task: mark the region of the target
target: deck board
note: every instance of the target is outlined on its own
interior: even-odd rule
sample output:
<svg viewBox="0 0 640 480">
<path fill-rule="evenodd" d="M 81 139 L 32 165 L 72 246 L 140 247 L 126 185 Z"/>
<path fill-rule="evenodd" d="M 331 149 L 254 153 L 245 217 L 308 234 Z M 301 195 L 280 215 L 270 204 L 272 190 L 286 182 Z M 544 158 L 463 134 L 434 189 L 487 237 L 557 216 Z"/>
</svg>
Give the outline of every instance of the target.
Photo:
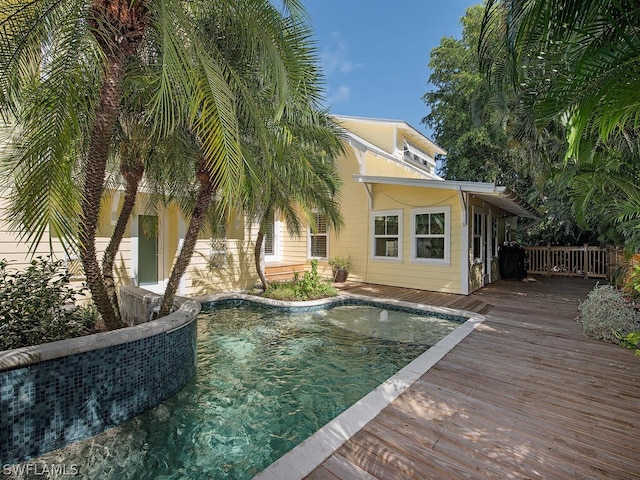
<svg viewBox="0 0 640 480">
<path fill-rule="evenodd" d="M 578 302 L 585 297 L 596 281 L 572 278 L 539 277 L 533 282 L 499 281 L 467 297 L 407 289 L 351 283 L 343 286 L 344 291 L 475 311 L 486 315 L 486 321 L 307 477 L 311 479 L 406 479 L 451 478 L 556 478 L 631 479 L 640 477 L 640 359 L 629 350 L 585 338 L 576 324 Z"/>
</svg>

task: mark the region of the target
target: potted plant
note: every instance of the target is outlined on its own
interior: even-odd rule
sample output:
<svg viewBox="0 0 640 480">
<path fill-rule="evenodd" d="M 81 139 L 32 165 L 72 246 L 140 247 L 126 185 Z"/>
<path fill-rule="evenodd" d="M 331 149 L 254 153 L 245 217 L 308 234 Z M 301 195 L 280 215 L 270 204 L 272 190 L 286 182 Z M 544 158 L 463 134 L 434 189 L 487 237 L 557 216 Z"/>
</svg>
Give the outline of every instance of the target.
<svg viewBox="0 0 640 480">
<path fill-rule="evenodd" d="M 333 281 L 338 283 L 342 283 L 346 281 L 351 267 L 350 257 L 345 257 L 337 256 L 329 261 L 329 264 L 332 268 L 333 277 Z"/>
</svg>

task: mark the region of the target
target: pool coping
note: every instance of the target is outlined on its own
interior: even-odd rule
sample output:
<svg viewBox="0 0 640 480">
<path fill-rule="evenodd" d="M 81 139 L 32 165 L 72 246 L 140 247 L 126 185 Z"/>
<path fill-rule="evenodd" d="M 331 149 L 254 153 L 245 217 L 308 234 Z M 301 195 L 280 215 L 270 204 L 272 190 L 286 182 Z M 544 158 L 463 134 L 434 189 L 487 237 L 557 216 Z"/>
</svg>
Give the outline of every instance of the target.
<svg viewBox="0 0 640 480">
<path fill-rule="evenodd" d="M 474 312 L 430 305 L 356 294 L 342 294 L 336 297 L 304 302 L 287 302 L 269 299 L 241 293 L 225 293 L 194 298 L 202 303 L 213 302 L 221 300 L 242 300 L 275 307 L 307 307 L 326 306 L 349 299 L 361 300 L 366 302 L 381 303 L 414 310 L 466 317 L 466 321 L 449 334 L 339 415 L 254 477 L 255 480 L 295 480 L 304 478 L 317 468 L 355 434 L 371 421 L 473 331 L 485 321 L 485 316 Z"/>
<path fill-rule="evenodd" d="M 361 399 L 253 478 L 259 480 L 291 480 L 304 478 L 318 467 L 347 441 L 404 392 L 485 320 L 485 316 L 473 312 L 406 302 L 359 295 L 344 295 L 349 297 L 391 304 L 407 308 L 464 316 L 468 320 Z"/>
</svg>

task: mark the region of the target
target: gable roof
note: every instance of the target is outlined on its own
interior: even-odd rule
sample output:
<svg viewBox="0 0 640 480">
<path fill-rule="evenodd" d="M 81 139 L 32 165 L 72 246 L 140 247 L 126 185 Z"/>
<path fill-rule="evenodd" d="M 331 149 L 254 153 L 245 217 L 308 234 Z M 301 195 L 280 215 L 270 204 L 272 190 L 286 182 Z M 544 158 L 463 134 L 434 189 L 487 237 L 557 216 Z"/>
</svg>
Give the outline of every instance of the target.
<svg viewBox="0 0 640 480">
<path fill-rule="evenodd" d="M 386 125 L 401 131 L 404 135 L 413 141 L 418 144 L 428 144 L 436 155 L 446 155 L 447 152 L 439 146 L 428 137 L 406 122 L 401 120 L 372 118 L 342 115 L 333 115 L 334 119 L 339 123 L 347 122 L 372 123 L 370 124 Z"/>
</svg>

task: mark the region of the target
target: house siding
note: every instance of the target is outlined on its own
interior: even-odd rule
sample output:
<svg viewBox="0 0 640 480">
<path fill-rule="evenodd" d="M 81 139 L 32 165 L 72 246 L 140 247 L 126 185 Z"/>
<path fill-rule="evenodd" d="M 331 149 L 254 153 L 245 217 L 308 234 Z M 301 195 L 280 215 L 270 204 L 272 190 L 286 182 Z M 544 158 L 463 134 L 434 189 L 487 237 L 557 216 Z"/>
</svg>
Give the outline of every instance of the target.
<svg viewBox="0 0 640 480">
<path fill-rule="evenodd" d="M 457 191 L 449 190 L 387 185 L 374 185 L 373 190 L 373 211 L 388 210 L 401 210 L 403 217 L 402 246 L 402 257 L 399 261 L 372 259 L 371 244 L 371 210 L 367 219 L 366 238 L 362 237 L 361 241 L 367 245 L 368 268 L 364 280 L 371 283 L 414 288 L 454 293 L 462 293 L 460 270 L 461 249 L 460 238 L 462 219 L 461 208 Z M 430 265 L 411 261 L 411 246 L 413 239 L 411 235 L 412 210 L 427 207 L 450 207 L 450 226 L 449 243 L 450 247 L 449 263 L 445 265 Z"/>
</svg>

